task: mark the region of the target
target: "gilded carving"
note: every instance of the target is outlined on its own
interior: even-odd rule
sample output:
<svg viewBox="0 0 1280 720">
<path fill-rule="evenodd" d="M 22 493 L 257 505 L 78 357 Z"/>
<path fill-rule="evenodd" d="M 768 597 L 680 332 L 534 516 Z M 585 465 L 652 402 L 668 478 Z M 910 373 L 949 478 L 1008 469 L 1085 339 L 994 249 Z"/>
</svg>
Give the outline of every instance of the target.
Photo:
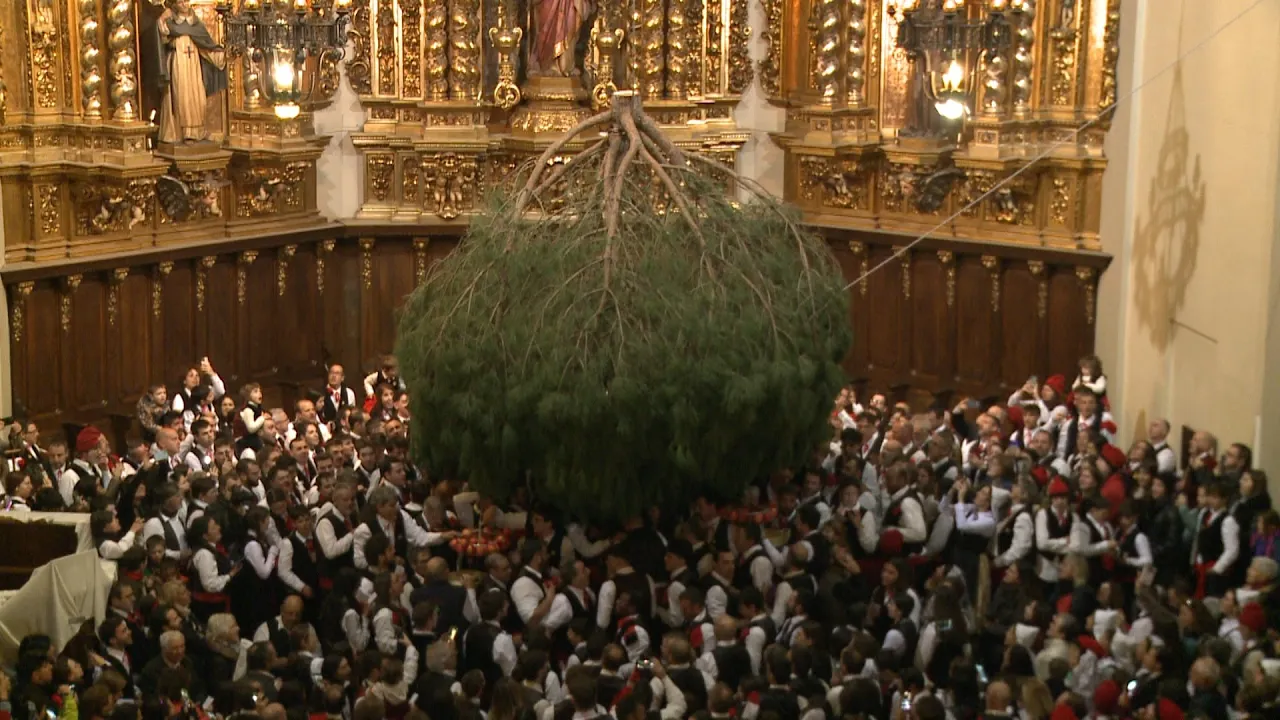
<svg viewBox="0 0 1280 720">
<path fill-rule="evenodd" d="M 98 9 L 96 0 L 80 0 L 78 4 L 80 17 L 80 77 L 82 97 L 82 111 L 85 118 L 91 120 L 102 119 L 102 80 L 100 64 Z"/>
<path fill-rule="evenodd" d="M 242 307 L 245 303 L 247 294 L 247 277 L 248 267 L 258 258 L 258 252 L 253 250 L 241 251 L 237 259 L 236 282 L 236 289 L 237 305 Z"/>
<path fill-rule="evenodd" d="M 367 186 L 370 197 L 378 203 L 386 203 L 391 195 L 395 166 L 393 157 L 385 155 L 372 155 L 367 157 L 367 171 L 368 175 Z"/>
<path fill-rule="evenodd" d="M 866 76 L 865 69 L 867 38 L 868 33 L 867 22 L 867 0 L 848 0 L 849 20 L 847 24 L 848 42 L 847 63 L 848 67 L 846 75 L 847 89 L 847 104 L 854 107 L 860 107 L 864 104 Z"/>
<path fill-rule="evenodd" d="M 765 30 L 762 34 L 766 47 L 764 56 L 760 62 L 758 68 L 762 89 L 767 97 L 776 98 L 780 95 L 781 89 L 780 77 L 781 73 L 781 64 L 780 59 L 782 48 L 783 26 L 783 0 L 763 0 L 763 8 L 765 12 Z"/>
<path fill-rule="evenodd" d="M 107 0 L 108 40 L 111 52 L 110 65 L 111 84 L 110 95 L 112 119 L 121 122 L 132 122 L 138 119 L 137 85 L 135 48 L 136 43 L 133 19 L 133 0 Z"/>
<path fill-rule="evenodd" d="M 723 77 L 725 47 L 724 32 L 724 4 L 733 0 L 706 0 L 707 11 L 706 15 L 705 56 L 705 70 L 704 93 L 710 95 L 718 95 L 726 92 Z M 768 2 L 775 2 L 780 5 L 782 0 L 764 0 Z M 778 31 L 781 32 L 781 24 Z"/>
<path fill-rule="evenodd" d="M 22 342 L 22 333 L 27 304 L 27 298 L 36 284 L 28 280 L 17 284 L 14 288 L 14 299 L 9 311 L 9 332 L 13 334 L 13 342 Z"/>
<path fill-rule="evenodd" d="M 591 98 L 593 109 L 600 110 L 607 106 L 617 89 L 615 81 L 616 67 L 616 60 L 626 34 L 622 29 L 610 30 L 602 25 L 593 28 L 591 37 L 598 59 L 595 71 L 596 81 L 592 89 Z"/>
<path fill-rule="evenodd" d="M 358 0 L 353 6 L 348 34 L 353 47 L 347 63 L 347 76 L 353 90 L 358 94 L 365 95 L 371 93 L 371 13 L 370 0 Z"/>
<path fill-rule="evenodd" d="M 320 242 L 317 247 L 316 257 L 317 291 L 318 296 L 323 297 L 325 286 L 325 263 L 327 255 L 333 252 L 336 245 L 336 241 L 331 239 Z"/>
<path fill-rule="evenodd" d="M 445 2 L 429 2 L 426 9 L 425 28 L 426 99 L 430 101 L 440 101 L 448 98 L 448 76 L 449 70 L 448 47 L 448 9 Z"/>
<path fill-rule="evenodd" d="M 809 26 L 810 43 L 811 71 L 816 91 L 823 104 L 830 105 L 835 103 L 839 90 L 841 59 L 841 3 L 836 0 L 819 0 L 812 8 Z"/>
<path fill-rule="evenodd" d="M 477 157 L 450 153 L 440 153 L 424 157 L 422 164 L 422 171 L 424 190 L 424 209 L 444 220 L 453 220 L 472 209 L 476 195 L 476 183 L 479 168 Z"/>
<path fill-rule="evenodd" d="M 1085 298 L 1085 309 L 1086 323 L 1091 326 L 1095 323 L 1096 278 L 1096 274 L 1093 268 L 1087 267 L 1077 267 L 1075 273 L 1077 278 L 1083 286 Z"/>
<path fill-rule="evenodd" d="M 894 212 L 917 212 L 925 214 L 936 214 L 941 209 L 955 182 L 966 174 L 955 167 L 927 168 L 891 163 L 881 182 L 881 200 L 885 209 Z"/>
<path fill-rule="evenodd" d="M 129 275 L 129 268 L 115 268 L 107 277 L 107 327 L 116 327 L 116 320 L 120 315 L 120 285 Z"/>
<path fill-rule="evenodd" d="M 56 185 L 46 184 L 37 186 L 39 219 L 41 231 L 46 236 L 59 234 L 62 228 L 61 193 Z"/>
<path fill-rule="evenodd" d="M 366 291 L 372 289 L 373 265 L 373 259 L 372 254 L 376 241 L 372 238 L 362 238 L 358 241 L 361 252 L 361 277 L 362 285 Z"/>
<path fill-rule="evenodd" d="M 217 260 L 216 256 L 206 256 L 199 259 L 196 268 L 196 303 L 198 311 L 203 311 L 205 306 L 207 279 L 208 271 L 215 265 Z"/>
<path fill-rule="evenodd" d="M 893 246 L 893 254 L 899 257 L 902 267 L 902 274 L 901 278 L 903 297 L 907 299 L 911 298 L 911 264 L 912 260 L 909 248 L 902 246 Z"/>
<path fill-rule="evenodd" d="M 419 202 L 420 164 L 418 157 L 410 156 L 403 159 L 401 170 L 402 183 L 401 188 L 401 196 L 403 203 L 415 205 Z"/>
<path fill-rule="evenodd" d="M 848 209 L 869 210 L 868 186 L 869 174 L 866 168 L 856 160 L 827 158 L 803 155 L 800 159 L 801 170 L 801 196 L 804 201 L 817 202 L 823 206 Z"/>
<path fill-rule="evenodd" d="M 59 35 L 56 15 L 57 11 L 53 0 L 32 0 L 33 15 L 30 19 L 31 25 L 30 72 L 34 73 L 34 86 L 36 103 L 39 108 L 52 109 L 57 107 Z"/>
<path fill-rule="evenodd" d="M 222 189 L 230 184 L 225 179 L 225 171 L 218 169 L 206 172 L 178 172 L 176 166 L 171 172 L 156 179 L 155 190 L 161 211 L 160 218 L 162 224 L 196 221 L 222 216 L 221 199 Z"/>
<path fill-rule="evenodd" d="M 1075 79 L 1077 68 L 1077 47 L 1078 33 L 1074 27 L 1064 25 L 1053 29 L 1050 34 L 1052 41 L 1052 58 L 1049 82 L 1051 104 L 1061 106 L 1072 106 L 1074 102 Z"/>
<path fill-rule="evenodd" d="M 415 285 L 420 285 L 425 282 L 428 262 L 427 250 L 430 242 L 429 238 L 415 238 L 413 241 L 414 255 L 414 267 Z"/>
<path fill-rule="evenodd" d="M 632 87 L 640 91 L 643 97 L 651 101 L 664 98 L 664 75 L 665 71 L 664 34 L 665 5 L 662 0 L 634 0 L 631 12 L 631 31 L 627 39 L 629 47 L 628 56 Z"/>
<path fill-rule="evenodd" d="M 0 53 L 0 126 L 4 125 L 6 121 L 7 105 L 7 87 L 4 80 L 4 74 L 3 53 Z M 2 23 L 0 25 L 0 47 L 4 47 L 4 37 L 5 29 Z"/>
<path fill-rule="evenodd" d="M 667 19 L 667 29 L 665 34 L 667 65 L 667 85 L 668 97 L 675 99 L 685 99 L 688 95 L 687 83 L 690 52 L 688 25 L 688 13 L 690 5 L 697 4 L 697 0 L 669 0 L 670 4 Z"/>
<path fill-rule="evenodd" d="M 1035 225 L 1035 204 L 1034 181 L 1023 177 L 998 188 L 990 197 L 990 205 L 994 218 L 1001 223 L 1013 225 Z"/>
<path fill-rule="evenodd" d="M 162 314 L 163 304 L 163 293 L 164 281 L 173 268 L 173 261 L 165 261 L 157 264 L 155 273 L 152 277 L 151 284 L 151 300 L 153 317 L 160 318 Z"/>
<path fill-rule="evenodd" d="M 240 168 L 235 175 L 235 185 L 237 200 L 237 217 L 245 218 L 273 214 L 291 205 L 301 206 L 301 185 L 306 176 L 306 171 L 309 166 L 307 162 L 293 162 L 283 166 L 273 165 Z"/>
<path fill-rule="evenodd" d="M 289 264 L 297 250 L 297 244 L 290 244 L 280 247 L 277 251 L 276 275 L 277 293 L 279 297 L 285 297 L 288 287 L 288 272 Z"/>
<path fill-rule="evenodd" d="M 376 27 L 378 83 L 378 92 L 383 95 L 393 96 L 397 94 L 397 74 L 396 70 L 397 58 L 397 23 L 394 0 L 370 0 L 377 2 Z"/>
<path fill-rule="evenodd" d="M 748 16 L 748 0 L 728 0 L 729 4 L 728 80 L 727 93 L 732 94 L 742 94 L 746 89 L 753 74 L 753 66 L 749 56 L 750 26 Z"/>
<path fill-rule="evenodd" d="M 498 76 L 493 92 L 493 103 L 502 110 L 511 110 L 521 101 L 521 92 L 516 82 L 516 54 L 520 48 L 523 32 L 519 26 L 510 26 L 506 5 L 501 2 L 497 11 L 498 17 L 498 25 L 489 29 L 488 34 L 498 56 Z"/>
<path fill-rule="evenodd" d="M 64 277 L 62 281 L 62 291 L 60 295 L 60 325 L 63 332 L 70 332 L 71 326 L 73 303 L 73 297 L 83 277 L 81 274 L 73 274 Z"/>
<path fill-rule="evenodd" d="M 946 303 L 949 308 L 954 306 L 956 287 L 956 270 L 954 260 L 954 255 L 951 251 L 941 250 L 936 253 L 939 261 L 943 266 L 945 270 L 945 277 Z"/>
<path fill-rule="evenodd" d="M 1037 294 L 1037 317 L 1043 319 L 1047 316 L 1048 284 L 1047 279 L 1045 276 L 1045 265 L 1043 261 L 1029 260 L 1028 265 L 1031 275 L 1038 279 Z"/>
<path fill-rule="evenodd" d="M 968 172 L 960 199 L 962 205 L 960 209 L 963 216 L 968 217 L 976 217 L 980 216 L 982 208 L 981 198 L 995 185 L 995 173 L 988 171 L 975 170 Z"/>
<path fill-rule="evenodd" d="M 453 0 L 450 7 L 448 32 L 451 45 L 449 60 L 449 94 L 452 99 L 474 101 L 479 98 L 482 90 L 481 23 L 479 0 Z"/>
<path fill-rule="evenodd" d="M 402 91 L 400 96 L 406 98 L 419 98 L 423 96 L 422 78 L 423 72 L 422 63 L 423 57 L 421 24 L 423 11 L 423 0 L 399 0 L 401 37 L 400 41 L 402 70 Z M 433 1 L 428 11 L 429 16 L 432 12 L 442 12 L 444 3 L 440 1 Z M 428 59 L 428 73 L 433 70 Z"/>
<path fill-rule="evenodd" d="M 1014 44 L 1013 61 L 1014 69 L 1011 90 L 1013 110 L 1020 117 L 1025 116 L 1030 110 L 1034 76 L 1036 28 L 1035 16 L 1037 0 L 1024 0 L 1022 14 L 1016 18 L 1017 26 Z"/>
<path fill-rule="evenodd" d="M 866 296 L 868 292 L 868 284 L 867 277 L 869 273 L 869 262 L 866 245 L 858 241 L 850 241 L 848 245 L 850 251 L 854 256 L 859 258 L 859 263 L 858 276 L 860 280 L 858 283 L 860 295 Z"/>
<path fill-rule="evenodd" d="M 1120 41 L 1119 37 L 1120 21 L 1120 0 L 1108 0 L 1106 22 L 1104 32 L 1104 50 L 1101 87 L 1100 108 L 1104 110 L 1111 108 L 1116 102 L 1117 96 L 1117 69 L 1120 53 Z"/>
<path fill-rule="evenodd" d="M 1054 177 L 1052 182 L 1053 190 L 1050 206 L 1050 216 L 1052 221 L 1059 225 L 1067 225 L 1068 221 L 1067 214 L 1071 206 L 1071 185 L 1065 177 Z"/>
<path fill-rule="evenodd" d="M 993 312 L 999 312 L 1001 296 L 1001 262 L 998 257 L 984 254 L 981 258 L 981 262 L 984 268 L 987 269 L 991 276 L 991 303 Z"/>
</svg>

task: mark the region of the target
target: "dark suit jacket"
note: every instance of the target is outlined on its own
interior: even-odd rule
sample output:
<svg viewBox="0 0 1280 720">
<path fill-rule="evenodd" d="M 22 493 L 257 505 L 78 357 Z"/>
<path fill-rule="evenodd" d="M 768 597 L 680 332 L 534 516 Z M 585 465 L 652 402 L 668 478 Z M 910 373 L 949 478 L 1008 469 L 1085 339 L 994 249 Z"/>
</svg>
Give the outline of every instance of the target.
<svg viewBox="0 0 1280 720">
<path fill-rule="evenodd" d="M 167 667 L 163 657 L 157 656 L 148 662 L 139 673 L 138 686 L 144 696 L 150 696 L 155 694 L 157 686 Z M 187 674 L 187 682 L 185 686 L 191 699 L 197 703 L 203 703 L 208 696 L 204 679 L 197 670 L 189 657 L 184 657 L 179 667 Z"/>
<path fill-rule="evenodd" d="M 445 581 L 429 581 L 413 591 L 410 597 L 411 603 L 416 606 L 419 602 L 428 601 L 435 603 L 439 610 L 438 621 L 435 630 L 438 636 L 442 636 L 451 628 L 458 628 L 460 633 L 468 626 L 463 614 L 467 596 L 466 590 Z"/>
</svg>

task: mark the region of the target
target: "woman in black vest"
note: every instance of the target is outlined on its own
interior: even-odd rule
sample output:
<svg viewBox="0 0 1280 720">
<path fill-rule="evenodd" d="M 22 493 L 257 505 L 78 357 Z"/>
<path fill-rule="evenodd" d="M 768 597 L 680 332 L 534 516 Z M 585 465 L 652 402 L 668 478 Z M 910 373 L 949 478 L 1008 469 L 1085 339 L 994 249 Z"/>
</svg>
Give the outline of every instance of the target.
<svg viewBox="0 0 1280 720">
<path fill-rule="evenodd" d="M 188 543 L 193 552 L 191 561 L 192 569 L 190 578 L 193 613 L 205 624 L 214 613 L 230 611 L 229 592 L 233 579 L 239 574 L 241 566 L 233 563 L 221 544 L 221 529 L 216 520 L 206 514 L 199 517 L 193 522 L 188 532 Z"/>
<path fill-rule="evenodd" d="M 255 505 L 245 516 L 247 535 L 244 547 L 244 557 L 252 570 L 244 574 L 237 583 L 232 594 L 234 614 L 244 627 L 254 629 L 271 618 L 273 609 L 279 605 L 279 583 L 276 572 L 279 547 L 269 546 L 261 539 L 267 537 L 271 520 L 269 510 Z"/>
<path fill-rule="evenodd" d="M 243 386 L 240 391 L 241 401 L 245 404 L 235 419 L 235 433 L 238 439 L 237 444 L 237 450 L 241 452 L 247 449 L 252 450 L 256 453 L 262 449 L 263 441 L 258 433 L 263 429 L 266 417 L 263 412 L 262 405 L 262 392 L 259 383 L 250 383 Z"/>
</svg>

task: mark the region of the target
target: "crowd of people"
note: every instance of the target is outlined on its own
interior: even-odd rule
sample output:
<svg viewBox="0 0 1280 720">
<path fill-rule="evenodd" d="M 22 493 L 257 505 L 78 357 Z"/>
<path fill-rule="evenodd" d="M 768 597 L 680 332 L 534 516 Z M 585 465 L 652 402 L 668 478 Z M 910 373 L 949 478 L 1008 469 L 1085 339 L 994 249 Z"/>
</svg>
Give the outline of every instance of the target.
<svg viewBox="0 0 1280 720">
<path fill-rule="evenodd" d="M 1162 420 L 1123 450 L 1107 407 L 1105 376 L 1096 357 L 1081 360 L 1079 378 L 1033 378 L 1004 402 L 964 401 L 918 413 L 873 394 L 862 406 L 851 387 L 841 391 L 830 414 L 831 438 L 803 462 L 760 479 L 737 498 L 701 497 L 688 508 L 649 508 L 617 526 L 561 516 L 531 493 L 484 498 L 448 469 L 416 467 L 409 455 L 410 407 L 393 357 L 352 389 L 341 366 L 331 365 L 323 388 L 285 409 L 264 407 L 261 388 L 251 383 L 232 395 L 206 358 L 175 389 L 156 384 L 138 404 L 139 433 L 119 455 L 93 426 L 67 439 L 44 438 L 33 422 L 17 424 L 0 502 L 6 511 L 87 511 L 98 553 L 118 566 L 106 616 L 58 648 L 43 634 L 22 639 L 13 680 L 0 674 L 0 709 L 18 717 L 141 718 L 199 717 L 474 720 L 714 719 L 791 720 L 1067 720 L 1280 717 L 1280 593 L 1276 592 L 1280 523 L 1249 448 L 1197 432 L 1180 464 Z"/>
</svg>

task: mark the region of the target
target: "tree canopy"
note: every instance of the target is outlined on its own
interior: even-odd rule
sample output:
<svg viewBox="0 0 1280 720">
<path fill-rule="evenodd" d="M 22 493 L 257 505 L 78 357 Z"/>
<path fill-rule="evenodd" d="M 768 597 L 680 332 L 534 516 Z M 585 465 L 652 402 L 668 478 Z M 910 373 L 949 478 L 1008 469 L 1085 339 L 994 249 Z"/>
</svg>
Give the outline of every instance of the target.
<svg viewBox="0 0 1280 720">
<path fill-rule="evenodd" d="M 826 417 L 844 376 L 839 365 L 850 342 L 848 298 L 840 272 L 823 241 L 800 228 L 794 213 L 764 193 L 740 205 L 725 192 L 728 185 L 747 182 L 713 161 L 674 148 L 643 113 L 637 100 L 621 92 L 612 109 L 585 122 L 564 140 L 586 135 L 589 143 L 568 162 L 557 160 L 565 145 L 553 146 L 473 221 L 465 239 L 408 299 L 400 319 L 397 353 L 413 407 L 412 448 L 416 459 L 432 470 L 457 469 L 478 491 L 501 498 L 528 481 L 539 500 L 570 514 L 598 520 L 626 518 L 653 504 L 671 506 L 704 493 L 729 498 L 763 475 L 807 462 L 827 430 Z"/>
</svg>

